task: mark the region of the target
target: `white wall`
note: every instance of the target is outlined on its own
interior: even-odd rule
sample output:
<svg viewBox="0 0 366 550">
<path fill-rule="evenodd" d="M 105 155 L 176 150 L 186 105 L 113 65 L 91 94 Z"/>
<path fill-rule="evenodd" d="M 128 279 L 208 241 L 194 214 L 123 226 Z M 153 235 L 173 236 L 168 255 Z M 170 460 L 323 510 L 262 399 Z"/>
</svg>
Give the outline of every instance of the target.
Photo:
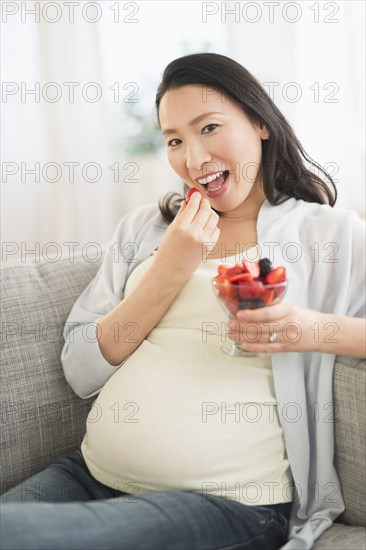
<svg viewBox="0 0 366 550">
<path fill-rule="evenodd" d="M 226 13 L 226 24 L 230 24 L 229 39 L 229 50 L 233 58 L 242 64 L 258 78 L 267 91 L 272 90 L 272 98 L 291 124 L 308 154 L 323 166 L 328 164 L 329 170 L 335 172 L 339 194 L 337 206 L 355 210 L 365 217 L 365 35 L 364 31 L 365 2 L 347 0 L 343 2 L 228 2 L 227 7 L 233 14 Z M 225 20 L 224 8 L 215 16 Z"/>
<path fill-rule="evenodd" d="M 339 167 L 339 205 L 364 213 L 365 204 L 364 75 L 364 3 L 356 1 L 338 2 L 280 2 L 235 2 L 163 1 L 119 2 L 120 11 L 116 22 L 116 1 L 99 1 L 100 17 L 94 24 L 95 10 L 82 11 L 88 2 L 80 2 L 72 19 L 63 2 L 58 2 L 60 18 L 52 24 L 49 20 L 57 17 L 55 3 L 29 2 L 0 4 L 18 7 L 17 13 L 2 13 L 2 72 L 3 88 L 12 82 L 19 90 L 2 97 L 2 206 L 1 233 L 2 247 L 1 266 L 8 265 L 12 258 L 33 259 L 45 259 L 61 249 L 67 256 L 69 249 L 65 242 L 77 242 L 76 252 L 89 242 L 96 242 L 102 247 L 108 242 L 121 216 L 136 206 L 153 202 L 170 190 L 180 189 L 180 183 L 162 155 L 146 158 L 126 154 L 118 143 L 126 130 L 120 113 L 133 83 L 137 84 L 139 105 L 148 114 L 152 114 L 156 88 L 166 64 L 176 57 L 195 51 L 214 51 L 231 56 L 243 64 L 262 82 L 279 82 L 273 98 L 294 127 L 308 153 L 322 164 L 333 162 Z M 301 100 L 292 103 L 281 94 L 288 82 L 296 82 L 302 92 Z M 52 81 L 62 89 L 62 97 L 55 102 L 45 100 L 41 92 Z M 91 82 L 97 83 L 103 93 L 99 101 L 88 101 L 81 90 Z M 327 103 L 325 86 L 332 81 L 337 84 L 336 103 Z M 56 172 L 51 167 L 46 178 L 42 177 L 42 169 L 54 162 L 63 170 L 59 181 L 51 182 Z M 282 14 L 283 5 L 288 5 L 287 19 L 295 17 L 294 6 L 301 6 L 302 16 L 298 22 L 290 24 Z M 90 163 L 96 163 L 102 172 L 99 181 L 91 182 L 95 172 L 91 166 L 85 178 L 81 168 Z M 37 6 L 53 5 L 36 20 L 33 14 L 22 12 L 21 6 L 31 10 Z M 34 173 L 23 174 L 22 166 L 30 170 L 38 161 L 41 171 L 40 183 L 35 182 Z M 22 97 L 21 88 L 33 89 L 37 82 L 41 90 L 39 101 L 31 94 Z M 4 163 L 14 163 L 18 173 L 4 177 Z M 77 82 L 74 102 L 70 99 L 65 82 Z M 78 162 L 72 182 L 65 163 Z M 118 163 L 121 178 L 116 184 L 110 167 Z M 314 101 L 314 92 L 308 88 L 319 82 L 320 102 Z M 311 5 L 319 7 L 319 22 L 315 23 Z M 239 17 L 225 13 L 225 7 L 238 9 Z M 269 4 L 275 8 L 273 23 L 269 19 Z M 117 102 L 111 87 L 120 85 Z M 336 23 L 325 23 L 325 17 L 340 20 Z M 129 180 L 134 165 L 139 170 Z M 56 92 L 49 87 L 48 98 Z M 338 13 L 332 17 L 332 9 L 338 8 Z M 23 254 L 36 249 L 36 254 Z"/>
<path fill-rule="evenodd" d="M 3 91 L 2 104 L 2 169 L 14 168 L 15 174 L 3 172 L 1 233 L 2 245 L 2 267 L 14 258 L 30 260 L 46 259 L 59 251 L 69 255 L 70 246 L 63 246 L 68 242 L 80 243 L 74 250 L 80 252 L 88 242 L 97 242 L 101 248 L 109 241 L 120 218 L 136 206 L 155 202 L 168 191 L 181 189 L 181 185 L 162 154 L 152 158 L 126 154 L 118 143 L 126 131 L 121 114 L 130 93 L 136 85 L 139 106 L 143 106 L 148 116 L 153 113 L 156 88 L 167 62 L 189 51 L 199 51 L 209 43 L 214 51 L 225 52 L 226 35 L 220 24 L 203 25 L 200 2 L 124 2 L 108 1 L 75 3 L 73 15 L 64 2 L 29 2 L 2 4 Z M 61 178 L 55 182 L 56 170 L 51 166 L 44 176 L 41 171 L 53 162 L 61 171 Z M 40 167 L 40 182 L 35 182 L 35 174 L 25 172 L 33 168 L 37 162 Z M 23 96 L 20 91 L 34 89 L 37 84 L 40 88 L 39 98 L 29 93 Z M 45 98 L 55 98 L 56 88 L 48 87 L 53 81 L 61 92 L 61 96 L 55 103 Z M 101 91 L 100 100 L 91 101 L 96 90 L 89 84 L 95 82 Z M 74 100 L 70 99 L 68 82 L 76 83 Z M 74 182 L 66 163 L 76 162 Z M 119 182 L 115 181 L 112 167 L 118 165 L 120 172 Z M 89 163 L 97 165 L 100 177 L 96 179 L 97 173 Z M 89 170 L 83 174 L 82 169 L 89 165 Z M 93 5 L 99 5 L 99 14 Z"/>
</svg>

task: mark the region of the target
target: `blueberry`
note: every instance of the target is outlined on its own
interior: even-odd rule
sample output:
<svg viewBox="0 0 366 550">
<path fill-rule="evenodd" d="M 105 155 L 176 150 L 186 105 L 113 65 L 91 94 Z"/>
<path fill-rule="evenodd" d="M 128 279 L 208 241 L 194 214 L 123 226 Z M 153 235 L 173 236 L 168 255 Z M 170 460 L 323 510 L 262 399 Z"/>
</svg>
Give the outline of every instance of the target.
<svg viewBox="0 0 366 550">
<path fill-rule="evenodd" d="M 263 278 L 269 273 L 270 273 L 272 269 L 272 265 L 271 261 L 267 258 L 262 258 L 264 259 L 259 260 L 260 272 L 260 277 Z"/>
</svg>

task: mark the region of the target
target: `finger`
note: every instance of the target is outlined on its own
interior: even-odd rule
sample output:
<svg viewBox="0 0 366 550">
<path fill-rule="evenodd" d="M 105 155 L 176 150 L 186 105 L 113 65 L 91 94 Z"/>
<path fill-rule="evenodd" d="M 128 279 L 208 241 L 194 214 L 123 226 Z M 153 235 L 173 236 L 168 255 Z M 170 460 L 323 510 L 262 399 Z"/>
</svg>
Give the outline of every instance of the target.
<svg viewBox="0 0 366 550">
<path fill-rule="evenodd" d="M 279 333 L 274 327 L 265 325 L 261 325 L 253 323 L 247 324 L 241 324 L 237 321 L 231 321 L 227 324 L 228 326 L 228 333 L 232 336 L 238 341 L 253 343 L 261 343 L 265 344 L 271 342 L 271 338 L 274 338 L 276 342 L 279 341 Z"/>
<path fill-rule="evenodd" d="M 185 202 L 185 200 L 183 199 L 178 210 L 177 214 L 178 216 L 179 212 L 183 211 L 186 205 Z"/>
<path fill-rule="evenodd" d="M 238 320 L 248 322 L 269 322 L 278 320 L 287 316 L 289 312 L 289 306 L 285 304 L 276 304 L 278 305 L 269 306 L 256 309 L 242 309 L 237 312 L 237 316 Z"/>
<path fill-rule="evenodd" d="M 281 353 L 290 351 L 294 351 L 294 347 L 287 344 L 279 343 L 261 343 L 257 344 L 255 343 L 243 342 L 241 347 L 247 351 L 258 353 L 266 353 L 270 354 Z"/>
<path fill-rule="evenodd" d="M 205 227 L 205 226 L 208 221 L 210 217 L 212 212 L 213 212 L 209 201 L 205 198 L 202 198 L 202 199 L 200 203 L 199 208 L 193 221 L 195 223 L 201 227 Z M 194 193 L 197 194 L 199 193 Z"/>
<path fill-rule="evenodd" d="M 201 201 L 204 197 L 199 193 L 194 193 L 190 198 L 188 204 L 185 204 L 185 200 L 184 202 L 183 200 L 184 206 L 183 212 L 185 220 L 189 223 L 192 223 L 199 209 Z"/>
<path fill-rule="evenodd" d="M 220 232 L 219 228 L 215 227 L 209 236 L 204 238 L 203 247 L 203 257 L 207 258 L 215 249 L 220 233 Z"/>
<path fill-rule="evenodd" d="M 186 206 L 187 206 L 184 199 L 181 202 L 176 214 L 175 219 L 178 218 L 180 218 L 185 210 Z"/>
<path fill-rule="evenodd" d="M 209 242 L 214 243 L 216 243 L 219 237 L 221 231 L 220 230 L 218 227 L 214 227 L 213 230 L 209 236 Z"/>
<path fill-rule="evenodd" d="M 270 341 L 269 336 L 260 336 L 262 337 L 250 336 L 248 335 L 244 338 L 242 334 L 233 331 L 229 331 L 225 334 L 229 339 L 233 341 L 240 342 L 243 348 L 249 351 L 260 352 L 264 352 L 268 353 L 277 352 L 290 351 L 295 349 L 296 343 L 281 340 L 276 332 L 277 337 L 274 341 Z"/>
<path fill-rule="evenodd" d="M 216 229 L 219 219 L 219 217 L 217 213 L 213 211 L 211 211 L 210 215 L 204 227 L 205 232 L 209 235 Z"/>
</svg>

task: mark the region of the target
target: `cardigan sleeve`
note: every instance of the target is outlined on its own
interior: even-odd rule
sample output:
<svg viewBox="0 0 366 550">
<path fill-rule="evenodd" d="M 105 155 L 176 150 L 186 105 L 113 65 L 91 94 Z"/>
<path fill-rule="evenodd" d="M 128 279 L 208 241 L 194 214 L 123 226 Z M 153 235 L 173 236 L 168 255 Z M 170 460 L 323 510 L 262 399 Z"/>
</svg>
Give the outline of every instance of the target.
<svg viewBox="0 0 366 550">
<path fill-rule="evenodd" d="M 350 217 L 351 230 L 350 232 L 351 238 L 350 246 L 351 248 L 351 261 L 348 290 L 349 291 L 348 300 L 348 307 L 346 315 L 354 317 L 360 317 L 364 318 L 366 312 L 365 299 L 366 295 L 365 280 L 366 267 L 365 263 L 366 235 L 365 222 L 353 211 Z"/>
<path fill-rule="evenodd" d="M 65 377 L 68 383 L 78 396 L 85 399 L 98 394 L 106 382 L 127 359 L 117 366 L 110 365 L 101 354 L 97 337 L 100 332 L 97 322 L 100 318 L 110 311 L 122 300 L 125 284 L 130 273 L 139 262 L 147 256 L 157 237 L 156 222 L 156 206 L 149 205 L 137 209 L 123 217 L 120 221 L 103 257 L 102 264 L 95 277 L 85 289 L 74 304 L 65 325 L 63 335 L 65 341 L 61 356 L 61 361 Z"/>
</svg>

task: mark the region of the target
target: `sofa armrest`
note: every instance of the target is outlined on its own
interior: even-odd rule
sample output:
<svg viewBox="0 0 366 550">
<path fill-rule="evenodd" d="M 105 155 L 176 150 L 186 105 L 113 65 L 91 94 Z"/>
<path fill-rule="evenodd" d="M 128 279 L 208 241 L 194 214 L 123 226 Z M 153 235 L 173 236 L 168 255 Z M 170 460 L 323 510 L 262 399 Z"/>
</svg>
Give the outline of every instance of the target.
<svg viewBox="0 0 366 550">
<path fill-rule="evenodd" d="M 340 480 L 342 493 L 346 508 L 336 521 L 349 525 L 365 527 L 366 509 L 366 400 L 365 392 L 366 384 L 366 361 L 343 356 L 336 358 L 333 380 L 335 428 L 335 464 Z"/>
</svg>

